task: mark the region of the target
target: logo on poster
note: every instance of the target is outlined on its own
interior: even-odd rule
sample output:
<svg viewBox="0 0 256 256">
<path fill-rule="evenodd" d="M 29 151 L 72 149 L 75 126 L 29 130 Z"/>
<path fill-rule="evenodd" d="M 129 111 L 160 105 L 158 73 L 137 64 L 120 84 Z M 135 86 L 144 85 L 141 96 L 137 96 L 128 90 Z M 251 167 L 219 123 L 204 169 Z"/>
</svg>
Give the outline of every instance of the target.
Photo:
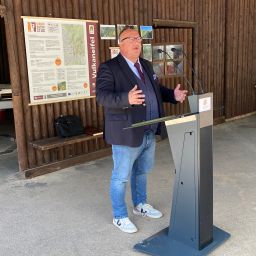
<svg viewBox="0 0 256 256">
<path fill-rule="evenodd" d="M 94 25 L 89 25 L 89 32 L 90 34 L 94 34 Z"/>
</svg>

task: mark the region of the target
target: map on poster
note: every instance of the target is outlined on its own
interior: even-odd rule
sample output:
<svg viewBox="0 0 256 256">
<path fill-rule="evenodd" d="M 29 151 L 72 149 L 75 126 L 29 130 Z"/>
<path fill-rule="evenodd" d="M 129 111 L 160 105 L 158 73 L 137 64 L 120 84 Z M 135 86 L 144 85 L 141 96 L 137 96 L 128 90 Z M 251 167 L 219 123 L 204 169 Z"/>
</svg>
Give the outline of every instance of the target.
<svg viewBox="0 0 256 256">
<path fill-rule="evenodd" d="M 70 19 L 31 17 L 22 17 L 23 19 L 25 38 L 28 72 L 30 96 L 30 105 L 49 103 L 72 100 L 81 99 L 95 96 L 96 76 L 98 65 L 98 25 L 98 21 L 93 21 Z"/>
</svg>

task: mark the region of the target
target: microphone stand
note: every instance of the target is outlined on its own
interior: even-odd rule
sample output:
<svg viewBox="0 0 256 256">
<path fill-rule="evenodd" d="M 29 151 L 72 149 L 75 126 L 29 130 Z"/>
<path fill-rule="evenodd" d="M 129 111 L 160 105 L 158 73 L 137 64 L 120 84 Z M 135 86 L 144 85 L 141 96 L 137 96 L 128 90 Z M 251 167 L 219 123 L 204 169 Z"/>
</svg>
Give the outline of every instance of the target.
<svg viewBox="0 0 256 256">
<path fill-rule="evenodd" d="M 193 74 L 197 80 L 199 84 L 200 88 L 201 94 L 204 94 L 204 92 L 201 80 L 198 78 L 198 76 L 191 63 L 189 60 L 189 59 L 186 53 L 181 49 L 179 49 L 185 57 L 188 63 L 190 68 L 191 68 Z M 179 51 L 175 48 L 171 48 L 171 51 L 175 53 L 175 52 Z"/>
</svg>

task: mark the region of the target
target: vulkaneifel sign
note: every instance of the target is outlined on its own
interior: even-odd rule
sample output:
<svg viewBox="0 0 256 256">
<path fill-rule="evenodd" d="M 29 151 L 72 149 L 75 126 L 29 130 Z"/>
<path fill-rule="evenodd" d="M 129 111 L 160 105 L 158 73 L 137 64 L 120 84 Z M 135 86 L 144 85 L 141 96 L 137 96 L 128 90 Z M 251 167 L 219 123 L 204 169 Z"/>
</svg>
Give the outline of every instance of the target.
<svg viewBox="0 0 256 256">
<path fill-rule="evenodd" d="M 28 72 L 30 96 L 30 104 L 41 104 L 80 99 L 95 96 L 96 76 L 99 58 L 98 57 L 99 50 L 98 43 L 98 21 L 81 20 L 71 19 L 48 18 L 36 17 L 22 17 L 23 19 L 25 38 Z"/>
</svg>

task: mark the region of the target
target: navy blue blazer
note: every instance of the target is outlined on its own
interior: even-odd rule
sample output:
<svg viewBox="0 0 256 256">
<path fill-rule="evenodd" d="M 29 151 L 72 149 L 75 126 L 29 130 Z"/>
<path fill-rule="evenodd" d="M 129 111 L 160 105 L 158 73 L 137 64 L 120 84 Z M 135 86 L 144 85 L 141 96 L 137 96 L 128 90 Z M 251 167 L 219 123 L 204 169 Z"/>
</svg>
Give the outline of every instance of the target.
<svg viewBox="0 0 256 256">
<path fill-rule="evenodd" d="M 123 128 L 131 126 L 132 124 L 146 120 L 146 107 L 142 105 L 130 105 L 128 101 L 128 92 L 137 84 L 135 75 L 127 63 L 123 56 L 120 53 L 118 56 L 105 62 L 100 65 L 97 73 L 96 90 L 96 99 L 98 103 L 104 106 L 104 137 L 107 143 L 117 145 L 124 145 L 134 147 L 140 146 L 143 140 L 144 131 L 144 127 L 140 127 L 131 129 L 124 130 Z M 159 84 L 157 77 L 154 72 L 151 63 L 143 58 L 139 58 L 144 71 L 148 73 L 147 74 L 151 82 L 155 92 L 158 103 L 160 117 L 164 115 L 163 106 L 162 102 L 168 102 L 176 104 L 177 102 L 174 97 L 174 90 L 165 87 Z M 163 131 L 163 124 L 158 126 L 157 134 L 161 135 Z"/>
</svg>

